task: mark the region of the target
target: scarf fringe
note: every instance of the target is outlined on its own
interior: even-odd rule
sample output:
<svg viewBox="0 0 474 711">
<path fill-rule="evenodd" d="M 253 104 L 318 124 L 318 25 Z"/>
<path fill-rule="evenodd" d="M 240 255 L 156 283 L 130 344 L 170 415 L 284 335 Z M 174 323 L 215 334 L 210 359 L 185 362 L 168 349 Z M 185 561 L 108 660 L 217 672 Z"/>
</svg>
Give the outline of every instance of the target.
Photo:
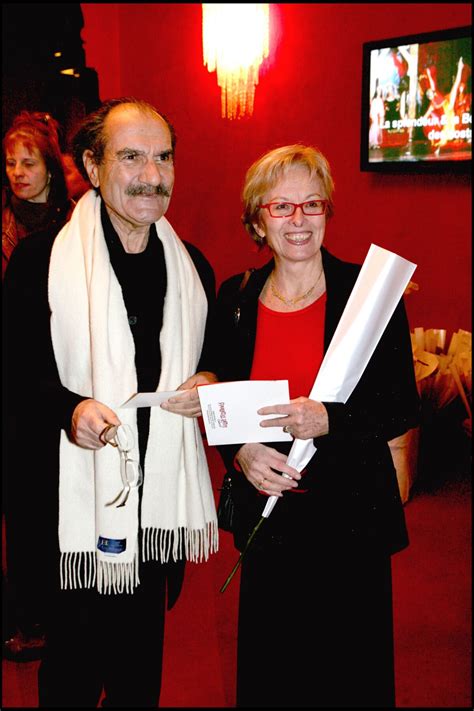
<svg viewBox="0 0 474 711">
<path fill-rule="evenodd" d="M 97 579 L 97 589 L 99 593 L 133 593 L 133 589 L 139 585 L 138 562 L 138 555 L 135 555 L 133 562 L 127 563 L 116 563 L 104 561 L 97 561 L 95 552 L 69 552 L 61 554 L 60 563 L 60 581 L 61 589 L 74 589 L 91 588 L 95 586 Z"/>
<path fill-rule="evenodd" d="M 136 553 L 133 562 L 127 563 L 114 563 L 103 561 L 98 561 L 97 582 L 97 588 L 99 593 L 133 593 L 133 589 L 139 585 L 138 564 L 138 556 Z"/>
<path fill-rule="evenodd" d="M 90 552 L 71 552 L 61 553 L 60 562 L 60 581 L 61 589 L 93 588 L 97 582 L 98 593 L 133 593 L 135 587 L 140 584 L 138 568 L 138 554 L 135 555 L 133 562 L 123 563 L 96 560 L 96 553 Z M 165 563 L 169 561 L 171 556 L 174 562 L 183 558 L 196 563 L 208 560 L 209 555 L 218 551 L 218 522 L 210 521 L 203 529 L 189 530 L 182 527 L 171 530 L 148 528 L 144 529 L 142 541 L 142 561 L 155 560 Z"/>
<path fill-rule="evenodd" d="M 60 560 L 60 583 L 61 589 L 75 589 L 90 588 L 94 586 L 96 579 L 96 560 L 94 552 L 73 552 L 61 553 Z"/>
<path fill-rule="evenodd" d="M 171 558 L 176 561 L 184 558 L 193 562 L 208 561 L 209 555 L 218 551 L 218 526 L 216 520 L 207 523 L 205 528 L 189 530 L 183 527 L 171 530 L 159 529 L 148 527 L 143 530 L 142 547 L 142 561 L 155 560 L 167 563 Z"/>
</svg>

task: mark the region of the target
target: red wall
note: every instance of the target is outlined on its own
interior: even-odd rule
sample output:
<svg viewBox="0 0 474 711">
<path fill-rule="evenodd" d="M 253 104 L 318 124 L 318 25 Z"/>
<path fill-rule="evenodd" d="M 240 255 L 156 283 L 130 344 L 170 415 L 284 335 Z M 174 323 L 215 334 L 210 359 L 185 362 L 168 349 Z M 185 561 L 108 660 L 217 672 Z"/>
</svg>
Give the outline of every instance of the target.
<svg viewBox="0 0 474 711">
<path fill-rule="evenodd" d="M 418 264 L 414 277 L 421 290 L 406 299 L 411 327 L 446 328 L 449 335 L 459 328 L 471 330 L 471 176 L 439 175 L 382 175 L 359 172 L 359 154 L 362 42 L 388 37 L 471 24 L 471 4 L 271 4 L 272 51 L 257 85 L 254 116 L 248 119 L 233 122 L 220 118 L 220 95 L 215 76 L 202 65 L 201 4 L 82 4 L 85 25 L 82 33 L 88 66 L 98 71 L 101 100 L 120 95 L 134 95 L 152 102 L 172 120 L 178 134 L 176 184 L 168 216 L 180 236 L 199 245 L 214 266 L 218 283 L 233 273 L 264 262 L 269 255 L 257 254 L 240 221 L 240 192 L 246 168 L 261 154 L 272 147 L 301 141 L 317 145 L 329 159 L 336 184 L 336 214 L 327 228 L 326 246 L 341 258 L 362 262 L 372 241 Z"/>
</svg>

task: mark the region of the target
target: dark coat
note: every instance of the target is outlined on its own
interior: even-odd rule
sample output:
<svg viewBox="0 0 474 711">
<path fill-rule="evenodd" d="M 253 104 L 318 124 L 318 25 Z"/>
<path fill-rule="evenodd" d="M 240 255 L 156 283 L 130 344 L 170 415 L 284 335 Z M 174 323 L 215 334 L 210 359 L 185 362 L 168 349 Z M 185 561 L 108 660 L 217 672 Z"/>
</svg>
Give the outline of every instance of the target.
<svg viewBox="0 0 474 711">
<path fill-rule="evenodd" d="M 313 439 L 317 451 L 308 465 L 300 487 L 309 490 L 306 494 L 287 492 L 278 503 L 258 537 L 263 546 L 266 540 L 282 540 L 311 535 L 326 538 L 329 544 L 365 546 L 389 553 L 400 550 L 409 544 L 395 470 L 387 442 L 418 423 L 419 399 L 415 380 L 409 328 L 402 298 L 365 371 L 347 403 L 325 403 L 329 417 L 329 434 Z M 217 372 L 220 380 L 246 380 L 250 377 L 256 333 L 258 297 L 273 266 L 272 260 L 262 268 L 254 271 L 245 289 L 239 294 L 243 274 L 235 275 L 223 283 L 218 294 L 215 351 L 218 355 Z M 324 339 L 324 353 L 328 347 L 361 267 L 339 260 L 322 248 L 327 290 Z M 265 505 L 266 497 L 258 493 L 233 466 L 233 459 L 241 445 L 230 445 L 218 448 L 227 469 L 232 474 L 236 514 L 234 535 L 236 546 L 241 550 Z M 287 443 L 268 444 L 287 454 L 291 445 Z"/>
<path fill-rule="evenodd" d="M 26 201 L 18 201 L 19 204 L 29 205 L 29 209 L 39 207 L 43 211 L 38 215 L 36 215 L 34 227 L 22 224 L 20 217 L 15 211 L 12 198 L 12 194 L 10 188 L 3 188 L 2 193 L 2 279 L 3 279 L 8 262 L 14 249 L 22 239 L 35 232 L 47 229 L 58 233 L 62 226 L 70 219 L 75 203 L 73 199 L 65 199 L 62 203 L 38 205 L 34 206 Z"/>
</svg>

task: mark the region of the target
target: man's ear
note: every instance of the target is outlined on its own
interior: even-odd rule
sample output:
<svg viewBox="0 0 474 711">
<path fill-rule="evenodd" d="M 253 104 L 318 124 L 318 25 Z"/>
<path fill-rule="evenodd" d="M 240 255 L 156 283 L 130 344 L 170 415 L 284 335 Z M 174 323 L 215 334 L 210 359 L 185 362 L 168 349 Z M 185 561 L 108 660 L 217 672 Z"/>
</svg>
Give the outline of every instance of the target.
<svg viewBox="0 0 474 711">
<path fill-rule="evenodd" d="M 89 179 L 94 188 L 98 188 L 100 184 L 98 173 L 98 167 L 94 159 L 94 154 L 90 149 L 86 149 L 83 154 L 83 163 L 89 177 Z"/>
</svg>

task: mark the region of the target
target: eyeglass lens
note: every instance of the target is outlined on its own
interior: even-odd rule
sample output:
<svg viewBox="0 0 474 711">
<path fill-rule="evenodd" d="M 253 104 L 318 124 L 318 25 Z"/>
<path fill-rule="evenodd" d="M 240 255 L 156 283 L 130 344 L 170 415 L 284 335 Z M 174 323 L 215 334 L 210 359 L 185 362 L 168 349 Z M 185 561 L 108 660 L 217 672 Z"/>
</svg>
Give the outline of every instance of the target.
<svg viewBox="0 0 474 711">
<path fill-rule="evenodd" d="M 118 507 L 123 507 L 127 502 L 131 489 L 140 487 L 143 482 L 143 473 L 139 462 L 128 457 L 130 451 L 134 445 L 134 438 L 133 433 L 129 425 L 110 426 L 105 435 L 105 440 L 118 449 L 120 454 L 120 471 L 123 487 L 122 491 L 110 502 L 105 505 L 110 506 L 115 504 Z"/>
<path fill-rule="evenodd" d="M 106 441 L 114 447 L 118 447 L 120 451 L 128 452 L 134 447 L 134 437 L 130 426 L 126 424 L 119 425 L 110 425 L 104 436 Z"/>
<path fill-rule="evenodd" d="M 126 458 L 123 463 L 124 468 L 125 478 L 128 484 L 133 487 L 138 487 L 142 485 L 143 479 L 143 475 L 141 467 L 138 461 Z"/>
<path fill-rule="evenodd" d="M 305 215 L 319 215 L 325 212 L 326 201 L 322 200 L 313 200 L 298 204 L 287 202 L 270 203 L 269 205 L 262 207 L 268 207 L 271 217 L 283 217 L 292 216 L 295 212 L 297 207 L 300 207 Z"/>
</svg>

